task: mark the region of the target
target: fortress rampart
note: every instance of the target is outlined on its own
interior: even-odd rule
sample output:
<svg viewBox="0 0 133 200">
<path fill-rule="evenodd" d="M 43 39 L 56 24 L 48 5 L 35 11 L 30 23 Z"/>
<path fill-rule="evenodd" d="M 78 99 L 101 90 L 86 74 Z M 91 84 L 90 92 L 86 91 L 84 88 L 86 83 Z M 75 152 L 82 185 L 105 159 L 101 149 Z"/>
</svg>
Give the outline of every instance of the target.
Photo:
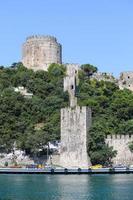
<svg viewBox="0 0 133 200">
<path fill-rule="evenodd" d="M 28 42 L 32 42 L 41 40 L 45 41 L 43 40 L 48 41 L 52 41 L 57 42 L 57 40 L 54 36 L 46 35 L 47 36 L 43 35 L 32 35 L 34 36 L 30 36 L 26 38 L 27 43 Z"/>
<path fill-rule="evenodd" d="M 62 49 L 61 44 L 58 43 L 56 38 L 52 36 L 40 36 L 34 35 L 36 36 L 31 36 L 27 38 L 25 43 L 23 44 L 22 53 L 22 62 L 24 66 L 35 71 L 40 70 L 44 70 L 46 71 L 50 64 L 54 63 L 61 64 L 62 62 Z"/>
<path fill-rule="evenodd" d="M 121 134 L 123 135 L 118 134 L 116 135 L 107 135 L 106 139 L 108 139 L 110 141 L 117 139 L 118 140 L 128 140 L 129 142 L 129 140 L 133 141 L 133 135 L 125 135 Z"/>
<path fill-rule="evenodd" d="M 104 73 L 98 72 L 94 73 L 91 77 L 91 79 L 96 79 L 98 81 L 103 81 L 101 80 L 105 81 L 114 82 L 121 90 L 125 89 L 129 89 L 129 90 L 133 91 L 133 72 L 131 71 L 127 71 L 129 72 L 121 72 L 121 73 L 118 79 L 114 78 L 112 74 L 108 73 Z"/>
<path fill-rule="evenodd" d="M 114 151 L 115 149 L 117 152 L 117 153 L 116 157 L 112 159 L 113 163 L 116 164 L 133 164 L 133 154 L 130 150 L 128 144 L 129 146 L 129 143 L 133 141 L 133 135 L 108 135 L 106 139 L 105 140 L 106 144 L 111 147 L 112 146 Z"/>
</svg>

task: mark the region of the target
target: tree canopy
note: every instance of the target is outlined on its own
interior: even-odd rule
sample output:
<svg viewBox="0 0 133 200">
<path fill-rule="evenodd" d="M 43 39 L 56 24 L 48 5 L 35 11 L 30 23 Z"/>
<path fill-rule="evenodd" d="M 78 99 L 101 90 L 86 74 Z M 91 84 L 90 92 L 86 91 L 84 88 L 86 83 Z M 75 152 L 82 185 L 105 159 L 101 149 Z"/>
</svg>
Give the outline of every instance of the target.
<svg viewBox="0 0 133 200">
<path fill-rule="evenodd" d="M 49 67 L 48 71 L 39 71 L 35 72 L 32 70 L 26 68 L 20 63 L 13 63 L 11 67 L 5 68 L 1 65 L 0 70 L 0 147 L 1 151 L 11 151 L 15 142 L 20 149 L 24 150 L 28 153 L 36 153 L 39 149 L 43 149 L 47 142 L 60 139 L 60 108 L 68 106 L 69 101 L 67 92 L 63 92 L 63 80 L 66 70 L 63 65 L 53 64 Z M 133 134 L 133 93 L 127 89 L 121 90 L 113 82 L 100 81 L 89 79 L 92 73 L 96 72 L 97 68 L 91 65 L 87 64 L 82 66 L 79 75 L 79 86 L 77 94 L 79 106 L 90 106 L 92 110 L 93 121 L 90 133 L 88 134 L 89 140 L 88 149 L 92 162 L 95 163 L 99 162 L 103 164 L 105 163 L 109 163 L 111 159 L 116 153 L 105 144 L 105 139 L 108 134 Z M 33 93 L 33 97 L 29 99 L 25 97 L 20 93 L 14 91 L 14 87 L 18 87 L 23 85 L 27 90 L 29 92 Z"/>
<path fill-rule="evenodd" d="M 129 134 L 129 135 L 133 134 L 133 92 L 129 91 L 128 89 L 120 90 L 116 84 L 108 81 L 98 81 L 94 79 L 91 79 L 88 77 L 81 71 L 79 75 L 79 86 L 78 101 L 79 105 L 83 106 L 88 106 L 92 108 L 92 120 L 93 120 L 91 129 L 89 133 L 89 140 L 88 151 L 91 157 L 92 163 L 96 163 L 99 161 L 102 165 L 105 161 L 109 163 L 111 158 L 116 155 L 116 152 L 114 151 L 105 144 L 105 139 L 107 135 L 112 134 Z"/>
<path fill-rule="evenodd" d="M 13 147 L 14 142 L 16 142 L 19 148 L 25 150 L 29 153 L 34 153 L 39 149 L 43 149 L 47 142 L 60 139 L 60 111 L 61 107 L 67 106 L 68 102 L 68 94 L 63 92 L 63 78 L 65 74 L 65 70 L 64 66 L 54 64 L 50 66 L 48 72 L 44 71 L 39 71 L 35 72 L 31 70 L 26 69 L 21 63 L 15 63 L 9 68 L 4 68 L 0 69 L 0 108 L 0 133 L 1 137 L 0 142 L 1 149 L 6 151 L 10 151 Z M 18 87 L 19 86 L 24 86 L 29 92 L 33 93 L 33 97 L 29 99 L 25 97 L 19 93 L 14 91 L 14 87 Z M 39 128 L 38 128 L 39 123 L 43 125 Z"/>
</svg>

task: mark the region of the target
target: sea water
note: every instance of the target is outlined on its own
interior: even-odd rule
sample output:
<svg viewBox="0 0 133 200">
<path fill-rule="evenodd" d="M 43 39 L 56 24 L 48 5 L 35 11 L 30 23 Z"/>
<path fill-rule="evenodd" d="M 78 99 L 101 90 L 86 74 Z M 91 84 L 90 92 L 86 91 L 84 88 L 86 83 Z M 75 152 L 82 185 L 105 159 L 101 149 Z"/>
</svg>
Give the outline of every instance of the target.
<svg viewBox="0 0 133 200">
<path fill-rule="evenodd" d="M 105 175 L 18 175 L 12 174 L 10 175 L 0 175 L 0 200 L 133 200 L 133 174 Z"/>
</svg>

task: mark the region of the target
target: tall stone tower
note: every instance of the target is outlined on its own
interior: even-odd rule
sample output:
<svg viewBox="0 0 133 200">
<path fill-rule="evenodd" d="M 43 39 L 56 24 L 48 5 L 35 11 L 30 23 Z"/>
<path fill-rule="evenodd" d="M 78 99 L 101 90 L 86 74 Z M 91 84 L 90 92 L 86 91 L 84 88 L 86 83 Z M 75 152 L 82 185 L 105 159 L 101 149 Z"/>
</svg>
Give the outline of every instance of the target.
<svg viewBox="0 0 133 200">
<path fill-rule="evenodd" d="M 55 63 L 61 64 L 62 62 L 62 48 L 60 44 L 58 43 L 56 38 L 51 36 L 32 36 L 27 38 L 25 43 L 23 44 L 22 55 L 22 62 L 24 66 L 35 71 L 40 70 L 47 70 L 50 64 Z"/>
<path fill-rule="evenodd" d="M 87 149 L 87 136 L 89 129 L 91 125 L 91 109 L 87 107 L 79 107 L 77 104 L 77 99 L 75 96 L 76 88 L 78 84 L 78 75 L 79 67 L 80 66 L 71 64 L 67 65 L 67 74 L 64 80 L 64 91 L 68 91 L 69 95 L 70 103 L 70 107 L 65 108 L 61 109 L 61 140 L 60 161 L 60 165 L 64 167 L 71 168 L 87 168 L 91 164 L 88 156 Z"/>
</svg>

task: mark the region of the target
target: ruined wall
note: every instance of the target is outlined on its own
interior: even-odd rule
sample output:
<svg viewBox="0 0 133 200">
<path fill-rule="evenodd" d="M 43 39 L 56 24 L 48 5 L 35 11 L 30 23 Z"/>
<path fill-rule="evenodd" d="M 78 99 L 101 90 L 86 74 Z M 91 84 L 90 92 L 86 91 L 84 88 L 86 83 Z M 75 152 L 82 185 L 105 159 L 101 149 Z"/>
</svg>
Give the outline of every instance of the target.
<svg viewBox="0 0 133 200">
<path fill-rule="evenodd" d="M 77 64 L 66 64 L 67 71 L 66 72 L 66 77 L 64 79 L 64 91 L 68 91 L 69 95 L 70 105 L 70 107 L 73 107 L 77 105 L 77 98 L 75 97 L 76 89 L 78 85 L 78 71 L 80 68 L 81 67 Z"/>
<path fill-rule="evenodd" d="M 113 74 L 109 73 L 97 72 L 96 72 L 89 78 L 94 79 L 96 79 L 97 81 L 101 81 L 104 80 L 102 81 L 116 82 L 115 77 L 114 79 Z"/>
<path fill-rule="evenodd" d="M 61 45 L 57 42 L 56 38 L 51 36 L 32 36 L 27 38 L 25 43 L 23 44 L 22 55 L 22 62 L 24 66 L 35 71 L 38 70 L 47 70 L 48 66 L 53 63 L 56 63 L 61 64 L 62 62 L 62 49 Z"/>
<path fill-rule="evenodd" d="M 93 74 L 90 78 L 91 79 L 96 79 L 98 81 L 107 81 L 115 83 L 121 90 L 125 89 L 129 89 L 129 90 L 133 91 L 133 72 L 122 72 L 119 77 L 118 79 L 114 78 L 112 74 L 108 73 L 105 73 L 97 72 Z"/>
<path fill-rule="evenodd" d="M 91 112 L 90 108 L 76 106 L 78 107 L 72 108 L 71 107 L 67 108 L 61 109 L 61 145 L 60 156 L 61 154 L 60 161 L 60 165 L 64 167 L 68 167 L 72 168 L 77 167 L 87 168 L 90 164 L 90 160 L 87 153 L 87 135 L 89 128 L 91 124 Z"/>
<path fill-rule="evenodd" d="M 116 164 L 133 164 L 133 153 L 131 153 L 130 148 L 129 150 L 128 144 L 133 141 L 133 135 L 129 136 L 130 135 L 108 135 L 106 139 L 106 144 L 109 144 L 107 145 L 112 146 L 114 150 L 117 150 L 117 154 L 116 157 L 112 159 L 113 163 Z"/>
<path fill-rule="evenodd" d="M 120 77 L 118 83 L 120 89 L 122 89 L 126 88 L 132 91 L 133 91 L 133 72 L 122 72 L 120 75 Z"/>
</svg>

